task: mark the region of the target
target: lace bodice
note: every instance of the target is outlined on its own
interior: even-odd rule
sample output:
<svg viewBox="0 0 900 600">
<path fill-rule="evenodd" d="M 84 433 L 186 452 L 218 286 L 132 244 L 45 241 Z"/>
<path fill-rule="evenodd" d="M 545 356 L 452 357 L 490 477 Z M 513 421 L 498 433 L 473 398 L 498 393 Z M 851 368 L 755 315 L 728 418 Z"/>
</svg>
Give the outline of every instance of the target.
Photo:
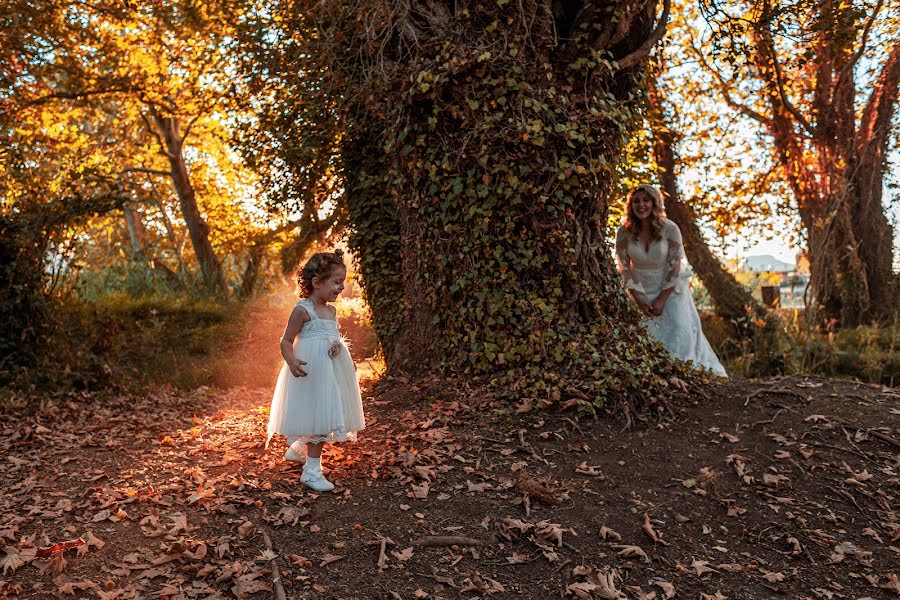
<svg viewBox="0 0 900 600">
<path fill-rule="evenodd" d="M 329 319 L 324 319 L 319 317 L 311 301 L 307 298 L 298 301 L 295 305 L 304 308 L 309 315 L 310 320 L 305 322 L 302 327 L 300 333 L 300 339 L 307 339 L 315 337 L 325 337 L 336 341 L 340 339 L 339 325 L 337 321 Z"/>
<path fill-rule="evenodd" d="M 647 295 L 655 295 L 666 289 L 673 288 L 677 294 L 687 290 L 692 272 L 684 256 L 681 232 L 675 223 L 666 218 L 661 233 L 661 239 L 651 241 L 648 248 L 629 231 L 622 227 L 617 231 L 616 246 L 616 256 L 618 267 L 624 278 L 627 287 Z"/>
</svg>

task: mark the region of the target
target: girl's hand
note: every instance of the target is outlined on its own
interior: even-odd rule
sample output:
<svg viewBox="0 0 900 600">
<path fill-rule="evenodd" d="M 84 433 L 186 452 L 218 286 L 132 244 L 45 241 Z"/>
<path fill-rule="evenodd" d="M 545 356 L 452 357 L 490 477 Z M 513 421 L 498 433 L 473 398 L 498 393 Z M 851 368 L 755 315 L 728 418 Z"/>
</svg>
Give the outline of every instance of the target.
<svg viewBox="0 0 900 600">
<path fill-rule="evenodd" d="M 338 356 L 342 348 L 342 343 L 335 341 L 331 346 L 328 351 L 329 358 L 333 359 Z"/>
<path fill-rule="evenodd" d="M 294 377 L 304 377 L 309 374 L 301 367 L 307 364 L 306 362 L 295 358 L 291 360 L 287 361 L 288 367 Z"/>
</svg>

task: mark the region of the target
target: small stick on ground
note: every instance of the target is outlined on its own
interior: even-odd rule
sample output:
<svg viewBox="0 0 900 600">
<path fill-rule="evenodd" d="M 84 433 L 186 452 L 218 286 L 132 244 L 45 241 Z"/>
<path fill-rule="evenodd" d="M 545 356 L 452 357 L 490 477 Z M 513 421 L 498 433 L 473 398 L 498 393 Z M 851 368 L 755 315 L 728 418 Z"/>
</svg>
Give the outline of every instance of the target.
<svg viewBox="0 0 900 600">
<path fill-rule="evenodd" d="M 377 563 L 379 570 L 383 570 L 385 568 L 387 559 L 386 554 L 386 550 L 387 540 L 383 538 L 380 540 L 379 555 Z"/>
<path fill-rule="evenodd" d="M 279 567 L 274 557 L 270 562 L 272 567 L 273 579 L 273 584 L 275 591 L 277 600 L 287 600 L 286 592 L 283 586 Z M 263 539 L 267 549 L 274 553 L 273 547 L 270 537 L 266 531 L 262 530 Z"/>
<path fill-rule="evenodd" d="M 466 546 L 481 545 L 481 540 L 462 536 L 427 536 L 413 541 L 411 545 L 418 546 L 432 547 L 439 546 L 451 546 L 455 545 L 462 546 Z"/>
</svg>

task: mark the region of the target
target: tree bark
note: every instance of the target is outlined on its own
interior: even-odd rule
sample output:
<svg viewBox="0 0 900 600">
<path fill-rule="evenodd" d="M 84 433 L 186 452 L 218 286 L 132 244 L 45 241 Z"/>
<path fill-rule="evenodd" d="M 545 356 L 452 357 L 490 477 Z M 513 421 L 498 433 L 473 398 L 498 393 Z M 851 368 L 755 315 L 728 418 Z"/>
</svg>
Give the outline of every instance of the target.
<svg viewBox="0 0 900 600">
<path fill-rule="evenodd" d="M 132 259 L 136 260 L 144 254 L 144 245 L 145 231 L 140 214 L 132 204 L 128 203 L 123 206 L 123 210 L 132 248 Z"/>
<path fill-rule="evenodd" d="M 179 199 L 182 213 L 205 284 L 210 291 L 224 293 L 226 288 L 221 266 L 209 240 L 209 228 L 199 209 L 183 155 L 183 139 L 180 129 L 180 120 L 176 117 L 164 117 L 155 108 L 152 112 L 155 124 L 165 143 L 165 152 L 169 161 L 173 184 Z"/>
<path fill-rule="evenodd" d="M 856 133 L 855 147 L 857 159 L 854 171 L 847 174 L 854 192 L 856 209 L 853 213 L 853 226 L 859 240 L 859 255 L 865 266 L 873 317 L 880 319 L 890 319 L 897 310 L 896 294 L 897 290 L 897 277 L 893 272 L 893 229 L 883 209 L 883 183 L 891 125 L 900 89 L 900 43 L 896 43 L 893 48 L 876 81 L 861 118 L 860 126 Z"/>
</svg>

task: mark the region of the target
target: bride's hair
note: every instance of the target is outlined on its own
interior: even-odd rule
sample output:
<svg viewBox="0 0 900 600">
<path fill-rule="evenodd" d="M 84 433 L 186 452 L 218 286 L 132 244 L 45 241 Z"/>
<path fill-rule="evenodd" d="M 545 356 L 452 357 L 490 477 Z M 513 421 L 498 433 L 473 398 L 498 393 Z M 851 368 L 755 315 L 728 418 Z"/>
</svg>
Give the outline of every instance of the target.
<svg viewBox="0 0 900 600">
<path fill-rule="evenodd" d="M 637 238 L 640 230 L 640 219 L 634 214 L 633 207 L 633 201 L 636 195 L 642 194 L 648 197 L 653 203 L 653 208 L 650 217 L 650 225 L 651 235 L 653 239 L 661 239 L 661 234 L 666 216 L 662 197 L 658 189 L 653 186 L 646 184 L 637 186 L 630 191 L 627 196 L 626 209 L 626 219 L 624 224 L 624 228 Z"/>
<path fill-rule="evenodd" d="M 343 251 L 337 248 L 334 252 L 322 252 L 314 254 L 307 263 L 297 270 L 295 277 L 301 289 L 302 294 L 306 297 L 312 294 L 313 290 L 312 278 L 317 277 L 323 279 L 327 277 L 337 268 L 341 268 L 346 269 L 343 259 Z"/>
</svg>

